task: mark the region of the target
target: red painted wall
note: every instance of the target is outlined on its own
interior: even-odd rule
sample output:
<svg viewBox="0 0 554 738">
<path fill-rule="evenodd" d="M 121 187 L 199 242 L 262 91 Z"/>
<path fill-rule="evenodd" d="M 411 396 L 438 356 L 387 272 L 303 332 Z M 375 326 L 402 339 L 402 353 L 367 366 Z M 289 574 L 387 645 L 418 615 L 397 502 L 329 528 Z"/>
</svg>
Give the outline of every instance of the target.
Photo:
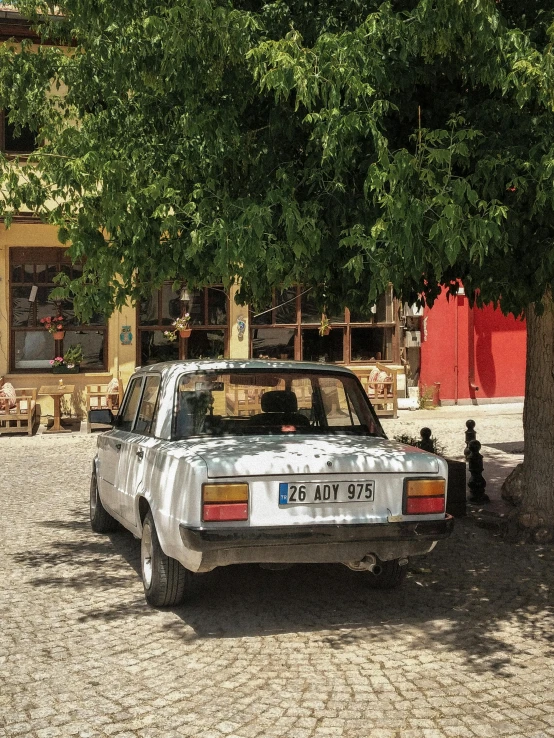
<svg viewBox="0 0 554 738">
<path fill-rule="evenodd" d="M 525 384 L 526 335 L 525 322 L 503 314 L 491 306 L 470 309 L 466 296 L 458 296 L 448 301 L 444 293 L 435 303 L 432 309 L 425 308 L 421 329 L 422 344 L 421 353 L 420 384 L 426 387 L 440 381 L 440 400 L 456 400 L 523 397 Z M 473 383 L 478 389 L 472 388 Z"/>
</svg>

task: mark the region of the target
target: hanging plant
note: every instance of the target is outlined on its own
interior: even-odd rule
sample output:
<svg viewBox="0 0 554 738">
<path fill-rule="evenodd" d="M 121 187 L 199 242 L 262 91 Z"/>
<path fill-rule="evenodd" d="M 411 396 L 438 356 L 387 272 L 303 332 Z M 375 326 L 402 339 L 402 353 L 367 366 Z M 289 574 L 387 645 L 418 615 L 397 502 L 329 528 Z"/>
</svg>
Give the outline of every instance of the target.
<svg viewBox="0 0 554 738">
<path fill-rule="evenodd" d="M 327 318 L 325 314 L 322 314 L 321 319 L 321 323 L 318 329 L 320 336 L 325 336 L 330 334 L 331 328 L 329 319 Z"/>
<path fill-rule="evenodd" d="M 173 324 L 173 330 L 164 331 L 164 336 L 170 341 L 175 341 L 177 337 L 177 332 L 181 338 L 187 338 L 191 335 L 190 322 L 190 313 L 185 313 L 184 315 L 176 319 Z"/>
<path fill-rule="evenodd" d="M 65 332 L 64 324 L 64 320 L 63 316 L 59 315 L 57 316 L 48 316 L 41 319 L 40 318 L 40 322 L 47 331 L 52 334 L 55 340 L 60 340 L 64 338 Z"/>
</svg>

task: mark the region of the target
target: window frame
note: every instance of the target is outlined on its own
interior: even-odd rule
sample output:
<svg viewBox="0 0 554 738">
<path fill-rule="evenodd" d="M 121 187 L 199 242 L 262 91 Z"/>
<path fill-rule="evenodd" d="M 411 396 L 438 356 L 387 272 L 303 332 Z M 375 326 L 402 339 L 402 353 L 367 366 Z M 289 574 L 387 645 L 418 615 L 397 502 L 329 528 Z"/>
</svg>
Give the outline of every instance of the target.
<svg viewBox="0 0 554 738">
<path fill-rule="evenodd" d="M 33 269 L 33 280 L 13 281 L 13 268 L 19 265 L 56 265 L 58 274 L 62 269 L 62 265 L 72 266 L 71 258 L 66 254 L 67 249 L 63 247 L 9 247 L 9 265 L 7 291 L 8 292 L 9 370 L 10 374 L 42 374 L 51 372 L 51 367 L 45 367 L 20 368 L 16 367 L 16 334 L 45 331 L 36 314 L 36 302 L 33 309 L 36 325 L 26 327 L 14 326 L 14 311 L 13 288 L 20 286 L 30 289 L 34 286 L 53 289 L 57 286 L 52 282 L 38 282 L 35 278 L 37 270 Z M 103 334 L 103 359 L 95 365 L 82 367 L 81 373 L 101 373 L 108 371 L 109 322 L 106 318 L 104 324 L 78 324 L 63 327 L 65 334 L 77 332 Z M 54 339 L 53 354 L 51 358 L 62 355 L 70 345 L 64 346 L 65 337 L 60 340 Z"/>
<path fill-rule="evenodd" d="M 363 404 L 351 403 L 358 417 L 367 413 L 375 430 L 374 436 L 384 438 L 385 434 L 374 408 L 369 400 L 360 380 L 356 375 L 346 374 L 340 371 L 310 372 L 304 372 L 296 368 L 278 368 L 273 371 L 250 367 L 227 369 L 215 369 L 188 371 L 184 370 L 175 379 L 173 385 L 172 412 L 170 432 L 170 441 L 177 441 L 204 438 L 219 438 L 217 434 L 194 434 L 184 437 L 177 434 L 177 416 L 179 404 L 179 389 L 182 377 L 201 376 L 216 376 L 229 374 L 248 375 L 278 375 L 285 379 L 286 386 L 296 378 L 310 380 L 312 392 L 312 402 L 320 411 L 320 418 L 325 417 L 325 435 L 332 436 L 337 432 L 332 429 L 336 426 L 328 425 L 328 417 L 324 407 L 321 380 L 339 380 L 344 387 L 351 383 L 356 386 L 359 391 L 355 396 Z M 263 431 L 257 426 L 252 434 L 232 434 L 220 436 L 230 438 L 254 438 Z M 349 404 L 353 398 L 345 391 Z M 285 433 L 282 437 L 292 437 Z"/>
<path fill-rule="evenodd" d="M 161 287 L 152 294 L 157 296 L 157 323 L 150 325 L 141 325 L 141 303 L 137 302 L 136 315 L 136 366 L 142 366 L 142 333 L 171 331 L 171 324 L 160 324 L 163 306 L 163 287 Z M 219 330 L 224 332 L 224 358 L 228 358 L 229 354 L 230 328 L 230 303 L 229 296 L 225 293 L 226 302 L 226 324 L 211 324 L 207 323 L 199 324 L 190 323 L 189 328 L 193 331 Z M 178 349 L 178 355 L 177 360 L 188 360 L 188 338 L 182 338 L 177 334 L 176 342 Z M 200 288 L 203 292 L 204 319 L 208 319 L 208 297 L 210 289 L 225 292 L 222 285 L 216 284 Z M 173 281 L 166 281 L 163 286 L 173 286 Z"/>
<path fill-rule="evenodd" d="M 400 341 L 399 321 L 394 317 L 398 315 L 398 300 L 391 295 L 391 308 L 393 315 L 393 321 L 374 321 L 355 322 L 351 320 L 351 313 L 349 309 L 345 308 L 343 321 L 333 321 L 329 324 L 332 330 L 342 330 L 343 340 L 343 360 L 330 362 L 329 364 L 361 366 L 368 364 L 374 364 L 378 361 L 384 364 L 395 364 L 400 362 Z M 273 290 L 272 303 L 270 310 L 271 322 L 259 323 L 254 323 L 254 311 L 250 308 L 250 336 L 249 355 L 253 359 L 254 349 L 254 331 L 258 329 L 294 329 L 294 360 L 305 360 L 303 356 L 303 338 L 302 331 L 307 330 L 318 330 L 320 323 L 302 323 L 302 296 L 307 293 L 301 286 L 297 286 L 295 299 L 296 313 L 296 323 L 277 323 L 276 319 L 277 315 L 276 307 L 280 304 L 277 297 L 279 290 Z M 391 330 L 391 358 L 370 360 L 366 359 L 356 361 L 352 360 L 352 331 L 358 328 Z"/>
<path fill-rule="evenodd" d="M 162 381 L 162 377 L 160 373 L 156 372 L 152 372 L 144 375 L 137 409 L 133 423 L 130 432 L 139 436 L 152 437 L 156 437 L 154 432 L 156 425 L 161 393 Z M 148 431 L 137 430 L 137 424 L 139 420 L 142 406 L 143 404 L 148 383 L 150 379 L 157 380 L 157 386 L 156 397 L 150 422 L 148 427 Z"/>
<path fill-rule="evenodd" d="M 120 409 L 115 417 L 114 429 L 126 433 L 132 433 L 138 415 L 143 393 L 145 381 L 145 375 L 141 375 L 139 374 L 131 377 L 127 386 L 121 405 Z M 124 415 L 131 400 L 133 389 L 136 383 L 138 386 L 139 398 L 135 412 L 128 429 L 122 427 Z"/>
<path fill-rule="evenodd" d="M 14 149 L 6 149 L 6 134 L 8 123 L 7 121 L 8 113 L 7 109 L 0 109 L 0 149 L 8 158 L 17 157 L 24 160 L 29 156 L 34 153 L 37 148 L 37 144 L 36 140 L 38 136 L 38 132 L 34 132 L 29 128 L 35 139 L 33 148 L 28 150 Z"/>
</svg>

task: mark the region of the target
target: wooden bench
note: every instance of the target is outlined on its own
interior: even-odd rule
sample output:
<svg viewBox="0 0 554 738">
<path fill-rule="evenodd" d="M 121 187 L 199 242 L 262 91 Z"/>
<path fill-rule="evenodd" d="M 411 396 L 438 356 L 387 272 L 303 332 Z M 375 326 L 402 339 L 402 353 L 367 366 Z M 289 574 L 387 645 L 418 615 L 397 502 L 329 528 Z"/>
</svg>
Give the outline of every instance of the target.
<svg viewBox="0 0 554 738">
<path fill-rule="evenodd" d="M 0 434 L 15 433 L 27 433 L 30 437 L 33 432 L 33 428 L 36 418 L 36 410 L 37 388 L 16 388 L 16 402 L 15 407 L 7 409 L 7 403 L 0 401 Z"/>
<path fill-rule="evenodd" d="M 398 369 L 392 369 L 378 362 L 373 369 L 353 369 L 360 380 L 364 389 L 378 416 L 397 418 L 398 414 L 398 394 L 397 379 Z"/>
</svg>

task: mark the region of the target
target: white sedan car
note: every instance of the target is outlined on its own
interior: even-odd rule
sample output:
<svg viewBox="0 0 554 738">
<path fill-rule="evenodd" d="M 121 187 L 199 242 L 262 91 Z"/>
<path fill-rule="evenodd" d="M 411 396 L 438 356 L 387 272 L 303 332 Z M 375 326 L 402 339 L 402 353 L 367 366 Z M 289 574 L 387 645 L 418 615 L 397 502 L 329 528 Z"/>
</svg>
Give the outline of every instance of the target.
<svg viewBox="0 0 554 738">
<path fill-rule="evenodd" d="M 91 478 L 90 512 L 92 529 L 99 533 L 113 531 L 119 522 L 141 540 L 142 577 L 147 601 L 154 606 L 176 605 L 190 595 L 196 574 L 229 564 L 258 563 L 270 566 L 339 562 L 364 573 L 372 587 L 389 588 L 401 584 L 409 556 L 425 554 L 451 532 L 453 520 L 446 512 L 447 463 L 442 458 L 387 439 L 357 378 L 346 368 L 312 363 L 255 360 L 163 362 L 137 370 L 128 385 L 119 414 L 114 419 L 109 410 L 91 411 L 91 422 L 111 422 L 113 428 L 100 436 Z"/>
</svg>

